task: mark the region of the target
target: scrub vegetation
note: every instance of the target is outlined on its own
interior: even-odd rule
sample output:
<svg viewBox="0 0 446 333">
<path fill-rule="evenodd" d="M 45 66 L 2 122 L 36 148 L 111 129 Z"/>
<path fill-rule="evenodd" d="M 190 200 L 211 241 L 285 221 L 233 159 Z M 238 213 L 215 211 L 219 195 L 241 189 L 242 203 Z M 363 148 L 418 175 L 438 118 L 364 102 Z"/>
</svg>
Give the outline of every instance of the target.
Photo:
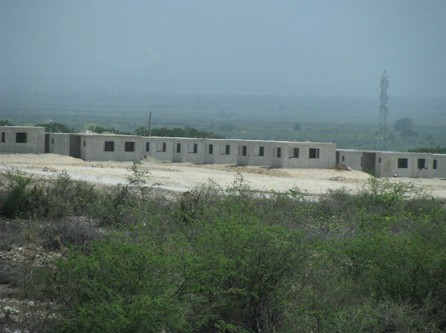
<svg viewBox="0 0 446 333">
<path fill-rule="evenodd" d="M 36 258 L 17 265 L 1 264 L 0 283 L 13 288 L 16 299 L 33 302 L 33 313 L 44 313 L 40 316 L 28 317 L 19 328 L 37 332 L 343 332 L 440 332 L 446 330 L 446 211 L 442 203 L 408 185 L 371 178 L 367 186 L 355 194 L 342 190 L 328 192 L 317 200 L 310 200 L 297 188 L 284 193 L 266 193 L 253 191 L 239 175 L 228 189 L 210 182 L 172 199 L 147 185 L 150 174 L 140 171 L 136 163 L 129 171 L 128 184 L 115 187 L 99 188 L 87 183 L 74 181 L 63 172 L 53 181 L 34 178 L 12 168 L 3 180 L 0 227 L 1 253 L 32 245 L 40 250 L 39 258 L 49 258 L 36 266 Z M 17 308 L 0 304 L 0 324 L 15 329 Z"/>
</svg>

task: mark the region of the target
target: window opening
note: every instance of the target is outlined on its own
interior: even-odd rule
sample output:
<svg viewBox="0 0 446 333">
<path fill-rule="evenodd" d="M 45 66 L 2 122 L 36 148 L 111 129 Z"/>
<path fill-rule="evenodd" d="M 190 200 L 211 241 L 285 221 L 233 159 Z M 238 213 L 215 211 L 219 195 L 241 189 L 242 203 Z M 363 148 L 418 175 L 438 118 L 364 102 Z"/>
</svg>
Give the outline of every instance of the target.
<svg viewBox="0 0 446 333">
<path fill-rule="evenodd" d="M 292 157 L 295 158 L 299 158 L 299 148 L 293 148 L 293 153 Z"/>
<path fill-rule="evenodd" d="M 259 156 L 264 156 L 264 146 L 260 146 L 259 149 Z"/>
<path fill-rule="evenodd" d="M 309 151 L 309 158 L 311 159 L 315 159 L 319 158 L 319 149 L 317 148 L 310 148 Z"/>
<path fill-rule="evenodd" d="M 398 161 L 398 168 L 408 168 L 408 159 L 406 158 L 399 158 Z"/>
<path fill-rule="evenodd" d="M 2 132 L 1 138 L 1 142 L 5 142 L 5 132 Z"/>
<path fill-rule="evenodd" d="M 177 143 L 176 150 L 177 153 L 181 153 L 181 144 L 179 143 Z"/>
<path fill-rule="evenodd" d="M 247 146 L 242 146 L 242 156 L 247 156 Z"/>
<path fill-rule="evenodd" d="M 145 148 L 146 152 L 149 152 L 150 150 L 150 142 L 146 142 L 146 144 Z"/>
<path fill-rule="evenodd" d="M 135 142 L 125 142 L 125 152 L 134 152 L 135 150 Z"/>
<path fill-rule="evenodd" d="M 230 145 L 226 145 L 225 148 L 225 154 L 228 155 L 230 154 Z"/>
<path fill-rule="evenodd" d="M 281 158 L 281 149 L 279 146 L 277 149 L 277 158 Z"/>
<path fill-rule="evenodd" d="M 426 169 L 426 159 L 418 159 L 418 169 Z"/>
<path fill-rule="evenodd" d="M 198 151 L 198 145 L 199 144 L 195 143 L 193 145 L 193 153 L 197 153 Z"/>
<path fill-rule="evenodd" d="M 433 161 L 433 169 L 437 169 L 437 161 L 435 158 Z"/>
<path fill-rule="evenodd" d="M 105 151 L 110 151 L 110 152 L 114 151 L 114 141 L 105 141 L 104 150 Z"/>
<path fill-rule="evenodd" d="M 19 132 L 17 133 L 16 134 L 16 143 L 26 143 L 27 141 L 27 133 Z"/>
<path fill-rule="evenodd" d="M 209 144 L 208 148 L 208 152 L 209 154 L 213 154 L 213 144 Z"/>
</svg>

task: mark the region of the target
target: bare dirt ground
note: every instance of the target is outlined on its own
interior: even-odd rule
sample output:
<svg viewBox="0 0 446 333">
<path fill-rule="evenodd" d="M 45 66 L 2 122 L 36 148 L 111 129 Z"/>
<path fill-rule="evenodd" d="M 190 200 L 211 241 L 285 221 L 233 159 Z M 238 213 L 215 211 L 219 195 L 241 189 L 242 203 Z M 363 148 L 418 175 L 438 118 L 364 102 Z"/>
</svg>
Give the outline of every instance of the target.
<svg viewBox="0 0 446 333">
<path fill-rule="evenodd" d="M 336 189 L 345 188 L 349 191 L 356 191 L 362 188 L 370 176 L 364 172 L 327 169 L 271 169 L 259 167 L 239 167 L 231 165 L 197 165 L 185 163 L 162 163 L 156 160 L 149 158 L 142 161 L 140 169 L 148 172 L 147 183 L 161 189 L 176 192 L 185 192 L 196 186 L 212 181 L 224 187 L 228 186 L 234 182 L 238 175 L 242 176 L 247 185 L 256 190 L 263 191 L 276 191 L 283 192 L 293 188 L 298 188 L 303 192 L 311 196 L 317 196 L 326 192 L 330 189 Z M 45 177 L 53 177 L 64 170 L 71 178 L 104 185 L 114 185 L 126 183 L 130 172 L 131 162 L 87 162 L 71 157 L 54 154 L 0 154 L 0 174 L 11 168 L 17 168 L 27 173 Z M 425 191 L 442 200 L 446 201 L 446 179 L 428 179 L 392 178 L 391 181 L 412 183 L 418 188 Z"/>
</svg>

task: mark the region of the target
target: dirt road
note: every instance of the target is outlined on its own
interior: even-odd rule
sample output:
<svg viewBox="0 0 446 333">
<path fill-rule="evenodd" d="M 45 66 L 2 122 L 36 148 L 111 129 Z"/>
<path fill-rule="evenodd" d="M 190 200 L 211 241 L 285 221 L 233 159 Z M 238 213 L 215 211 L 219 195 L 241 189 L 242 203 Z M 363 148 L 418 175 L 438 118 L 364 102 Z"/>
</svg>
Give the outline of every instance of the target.
<svg viewBox="0 0 446 333">
<path fill-rule="evenodd" d="M 292 188 L 297 188 L 311 196 L 317 196 L 331 189 L 345 188 L 350 191 L 356 191 L 363 187 L 370 176 L 364 172 L 324 169 L 271 169 L 259 167 L 239 167 L 227 165 L 202 165 L 171 163 L 164 163 L 151 159 L 142 160 L 140 169 L 148 172 L 147 182 L 163 189 L 176 192 L 188 191 L 195 186 L 206 183 L 210 180 L 224 187 L 233 183 L 239 173 L 250 187 L 257 190 L 274 191 L 286 191 Z M 128 169 L 132 166 L 132 162 L 87 162 L 67 156 L 52 154 L 0 154 L 0 173 L 10 168 L 17 168 L 27 173 L 47 177 L 53 177 L 62 171 L 66 171 L 71 178 L 100 184 L 111 185 L 126 183 L 127 177 L 131 174 Z M 429 192 L 435 197 L 446 200 L 446 180 L 438 179 L 424 179 L 392 178 L 391 181 L 412 183 L 419 188 Z"/>
</svg>

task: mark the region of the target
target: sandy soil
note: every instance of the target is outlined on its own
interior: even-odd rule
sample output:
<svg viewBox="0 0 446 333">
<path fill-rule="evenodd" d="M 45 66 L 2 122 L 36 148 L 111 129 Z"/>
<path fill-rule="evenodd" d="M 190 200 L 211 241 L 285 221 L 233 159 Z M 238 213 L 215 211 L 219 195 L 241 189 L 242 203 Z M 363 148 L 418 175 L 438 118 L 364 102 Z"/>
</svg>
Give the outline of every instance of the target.
<svg viewBox="0 0 446 333">
<path fill-rule="evenodd" d="M 141 169 L 149 172 L 147 182 L 165 190 L 180 192 L 187 191 L 200 184 L 206 183 L 210 180 L 222 186 L 227 186 L 234 182 L 239 173 L 251 188 L 268 191 L 285 191 L 296 187 L 308 195 L 315 196 L 322 194 L 331 189 L 345 188 L 350 191 L 356 191 L 363 187 L 370 175 L 363 172 L 325 169 L 271 169 L 259 167 L 239 167 L 227 165 L 202 165 L 171 163 L 162 163 L 150 158 L 142 161 Z M 28 173 L 52 178 L 64 169 L 71 178 L 100 184 L 111 185 L 126 183 L 126 178 L 130 173 L 128 168 L 132 166 L 132 162 L 87 162 L 67 156 L 52 154 L 0 154 L 0 172 L 4 172 L 10 168 L 16 168 Z M 446 180 L 438 179 L 426 179 L 392 178 L 391 181 L 412 183 L 417 187 L 430 193 L 434 196 L 446 201 Z"/>
</svg>

